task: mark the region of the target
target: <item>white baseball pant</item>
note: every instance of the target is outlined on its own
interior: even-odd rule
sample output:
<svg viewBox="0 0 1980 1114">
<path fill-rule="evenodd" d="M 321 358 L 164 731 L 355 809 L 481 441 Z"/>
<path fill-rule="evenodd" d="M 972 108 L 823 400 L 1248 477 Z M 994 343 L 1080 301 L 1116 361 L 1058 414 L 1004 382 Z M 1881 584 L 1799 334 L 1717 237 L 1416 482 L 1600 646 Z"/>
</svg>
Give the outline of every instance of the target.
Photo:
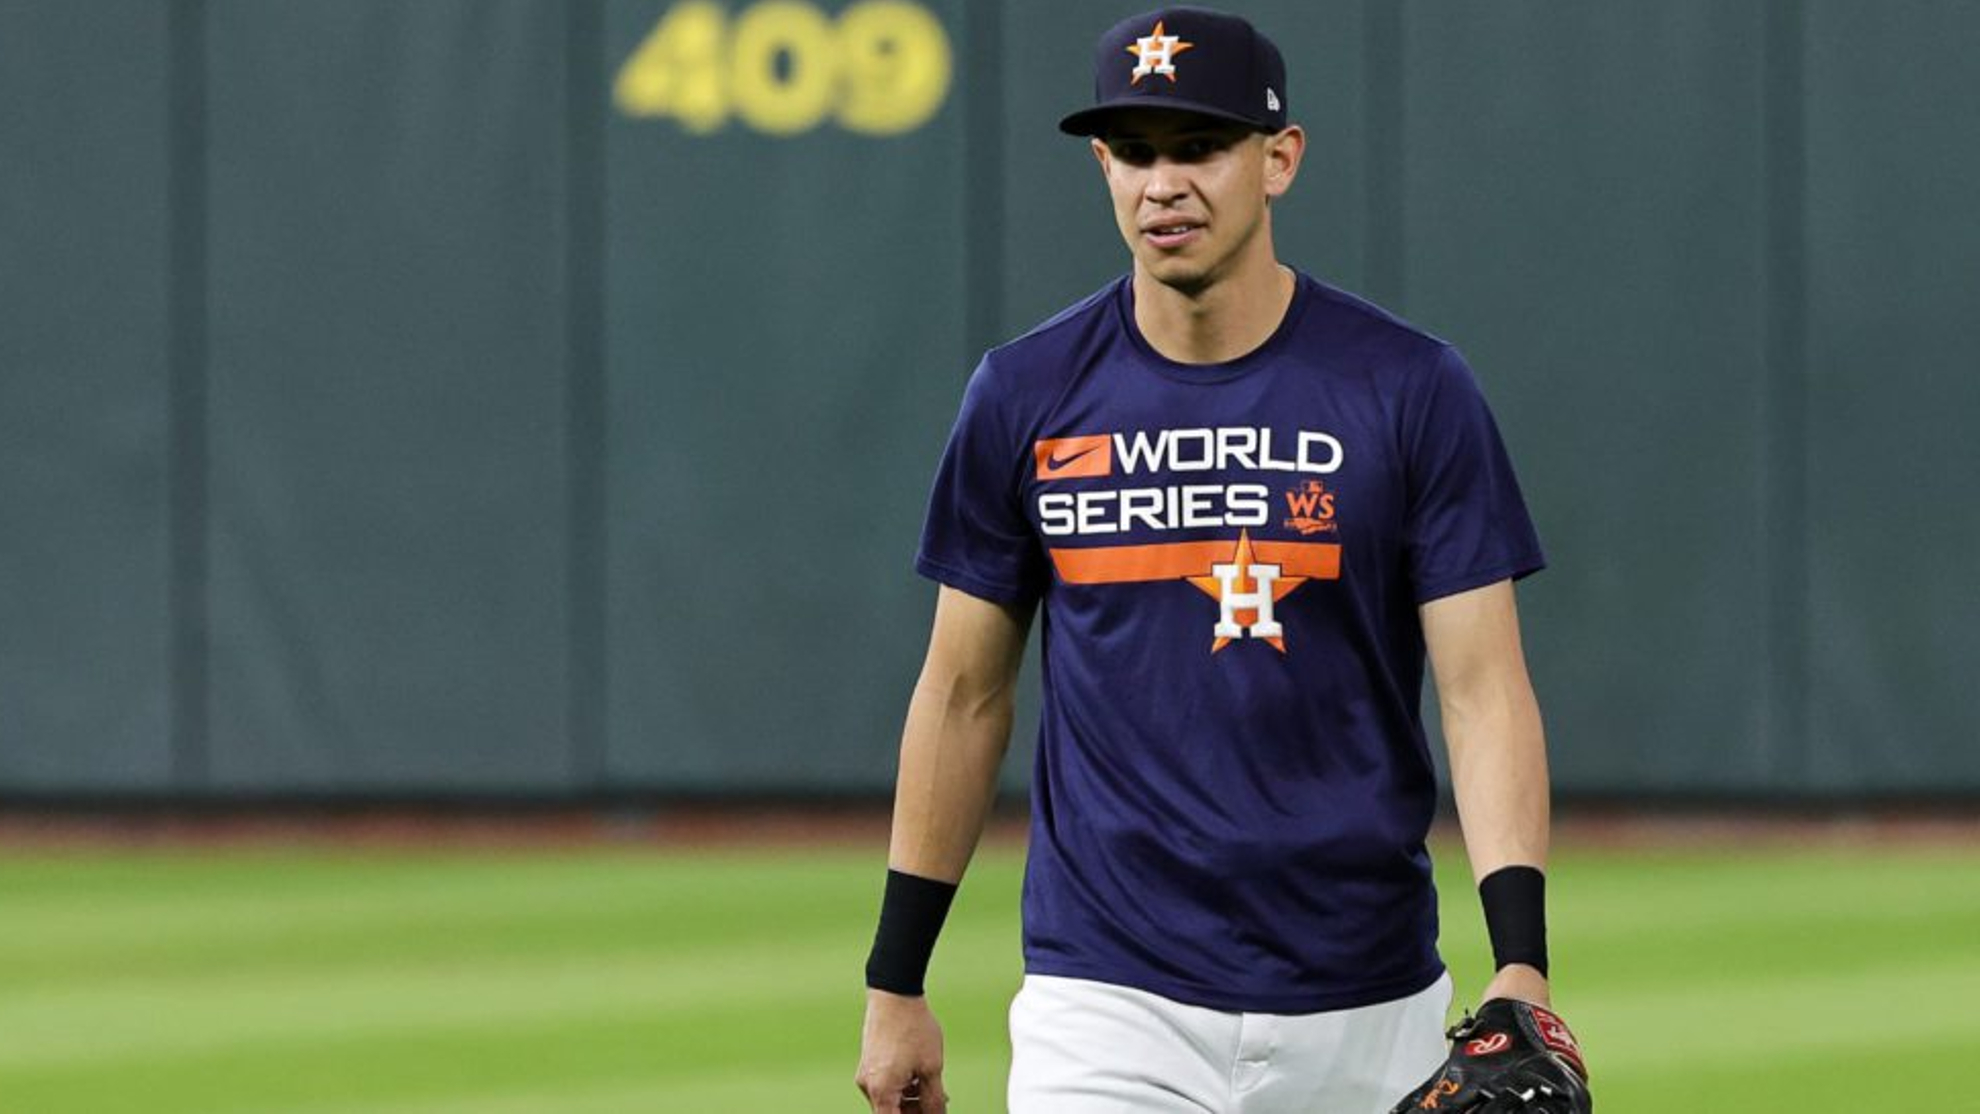
<svg viewBox="0 0 1980 1114">
<path fill-rule="evenodd" d="M 1449 974 L 1410 997 L 1364 1007 L 1299 1015 L 1226 1012 L 1182 1004 L 1145 991 L 1087 980 L 1027 975 L 1009 1011 L 1013 1056 L 1008 1093 L 1010 1114 L 1382 1114 L 1432 1074 L 1448 1055 L 1443 1031 L 1453 991 Z"/>
</svg>

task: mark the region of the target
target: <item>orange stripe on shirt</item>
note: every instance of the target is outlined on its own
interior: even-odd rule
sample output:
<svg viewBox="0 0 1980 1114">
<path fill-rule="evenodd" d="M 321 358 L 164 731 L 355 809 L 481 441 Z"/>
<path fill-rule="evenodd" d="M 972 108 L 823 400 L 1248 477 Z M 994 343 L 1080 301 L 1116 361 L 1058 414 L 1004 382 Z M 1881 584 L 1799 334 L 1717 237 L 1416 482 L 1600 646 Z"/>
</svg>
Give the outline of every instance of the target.
<svg viewBox="0 0 1980 1114">
<path fill-rule="evenodd" d="M 1233 561 L 1237 539 L 1117 546 L 1050 549 L 1049 553 L 1062 582 L 1081 584 L 1129 583 L 1208 575 L 1212 564 Z M 1341 557 L 1339 544 L 1254 540 L 1251 544 L 1255 562 L 1280 566 L 1281 575 L 1325 579 L 1339 579 Z"/>
</svg>

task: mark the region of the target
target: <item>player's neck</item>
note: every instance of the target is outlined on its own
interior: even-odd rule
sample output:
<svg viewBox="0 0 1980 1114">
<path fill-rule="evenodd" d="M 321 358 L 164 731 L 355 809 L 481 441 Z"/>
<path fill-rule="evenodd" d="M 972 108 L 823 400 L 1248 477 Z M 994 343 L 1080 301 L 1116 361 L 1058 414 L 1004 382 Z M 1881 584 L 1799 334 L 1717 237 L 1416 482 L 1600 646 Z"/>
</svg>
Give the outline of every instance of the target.
<svg viewBox="0 0 1980 1114">
<path fill-rule="evenodd" d="M 1292 301 L 1295 283 L 1292 272 L 1266 253 L 1261 260 L 1200 290 L 1188 291 L 1168 286 L 1138 268 L 1133 278 L 1135 323 L 1143 336 L 1159 354 L 1183 364 L 1215 364 L 1237 359 L 1260 347 L 1277 330 Z"/>
</svg>

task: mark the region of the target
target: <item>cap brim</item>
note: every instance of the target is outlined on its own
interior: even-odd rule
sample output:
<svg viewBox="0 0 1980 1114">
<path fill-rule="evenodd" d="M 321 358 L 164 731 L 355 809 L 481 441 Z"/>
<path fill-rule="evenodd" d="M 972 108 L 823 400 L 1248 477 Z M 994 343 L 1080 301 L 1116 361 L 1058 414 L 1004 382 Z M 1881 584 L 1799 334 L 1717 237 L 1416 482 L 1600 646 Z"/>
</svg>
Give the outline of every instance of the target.
<svg viewBox="0 0 1980 1114">
<path fill-rule="evenodd" d="M 1170 111 L 1210 117 L 1218 120 L 1245 125 L 1255 130 L 1268 132 L 1273 130 L 1269 124 L 1210 105 L 1174 97 L 1133 96 L 1116 98 L 1067 115 L 1058 123 L 1059 130 L 1073 136 L 1104 136 L 1106 122 L 1124 110 Z"/>
</svg>

